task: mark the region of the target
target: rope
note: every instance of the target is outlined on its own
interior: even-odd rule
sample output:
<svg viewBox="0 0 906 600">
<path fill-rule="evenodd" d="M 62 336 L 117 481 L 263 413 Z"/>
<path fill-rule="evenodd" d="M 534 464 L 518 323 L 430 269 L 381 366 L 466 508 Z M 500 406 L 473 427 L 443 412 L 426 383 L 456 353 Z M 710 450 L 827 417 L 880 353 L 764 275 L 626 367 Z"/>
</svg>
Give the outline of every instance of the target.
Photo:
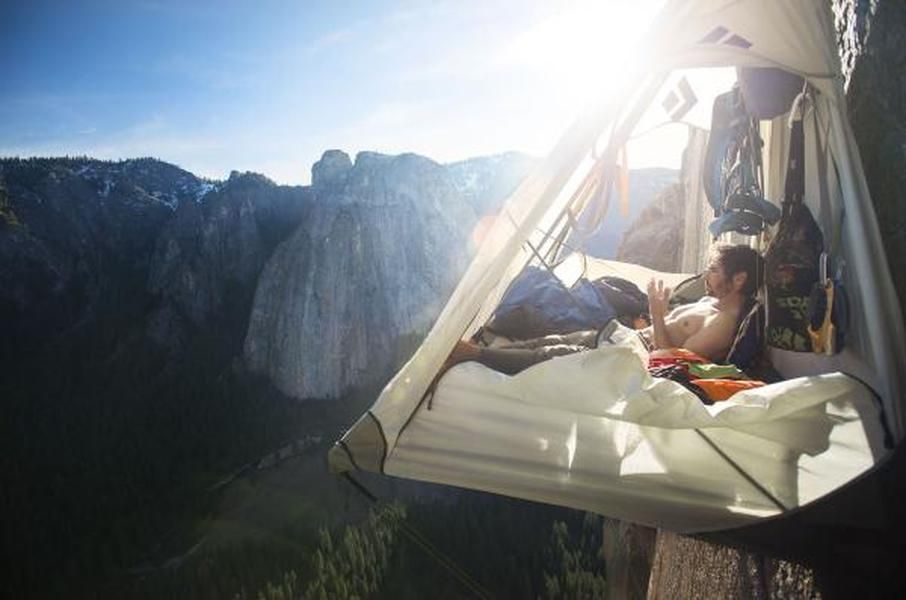
<svg viewBox="0 0 906 600">
<path fill-rule="evenodd" d="M 491 600 L 494 596 L 489 592 L 456 563 L 437 548 L 422 534 L 403 520 L 400 524 L 401 531 L 407 539 L 422 550 L 444 568 L 448 570 L 450 574 L 473 594 L 477 598 L 484 600 Z M 351 476 L 348 471 L 342 474 L 345 479 L 371 503 L 375 505 L 379 504 L 379 499 L 362 484 Z"/>
</svg>

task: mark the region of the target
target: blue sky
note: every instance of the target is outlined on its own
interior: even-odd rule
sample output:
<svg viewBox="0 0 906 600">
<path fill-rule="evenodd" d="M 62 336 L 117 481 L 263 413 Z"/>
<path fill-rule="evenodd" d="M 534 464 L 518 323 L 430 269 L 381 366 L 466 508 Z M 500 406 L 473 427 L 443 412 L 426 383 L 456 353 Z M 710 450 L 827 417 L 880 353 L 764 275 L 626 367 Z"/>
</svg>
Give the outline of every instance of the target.
<svg viewBox="0 0 906 600">
<path fill-rule="evenodd" d="M 393 152 L 414 151 L 443 162 L 513 149 L 543 155 L 587 99 L 590 68 L 599 73 L 616 72 L 626 57 L 619 57 L 650 16 L 657 1 L 539 2 L 318 2 L 142 1 L 47 2 L 37 1 L 0 3 L 0 156 L 83 154 L 110 159 L 152 155 L 204 176 L 223 179 L 232 169 L 259 171 L 281 183 L 308 183 L 311 164 L 328 148 Z"/>
</svg>

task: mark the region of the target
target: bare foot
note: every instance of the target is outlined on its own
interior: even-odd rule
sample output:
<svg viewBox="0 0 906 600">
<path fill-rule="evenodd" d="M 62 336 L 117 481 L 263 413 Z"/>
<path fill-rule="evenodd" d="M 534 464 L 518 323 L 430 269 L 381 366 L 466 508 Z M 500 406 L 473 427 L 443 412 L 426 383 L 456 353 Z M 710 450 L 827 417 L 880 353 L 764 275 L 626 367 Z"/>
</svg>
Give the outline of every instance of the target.
<svg viewBox="0 0 906 600">
<path fill-rule="evenodd" d="M 473 360 L 477 360 L 480 356 L 480 348 L 475 344 L 467 341 L 459 340 L 451 352 L 445 364 L 447 368 L 459 363 Z"/>
<path fill-rule="evenodd" d="M 479 359 L 481 353 L 479 346 L 470 342 L 459 340 L 442 366 L 429 385 L 428 390 L 425 394 L 431 394 L 433 399 L 433 391 L 440 380 L 450 368 L 460 363 Z"/>
</svg>

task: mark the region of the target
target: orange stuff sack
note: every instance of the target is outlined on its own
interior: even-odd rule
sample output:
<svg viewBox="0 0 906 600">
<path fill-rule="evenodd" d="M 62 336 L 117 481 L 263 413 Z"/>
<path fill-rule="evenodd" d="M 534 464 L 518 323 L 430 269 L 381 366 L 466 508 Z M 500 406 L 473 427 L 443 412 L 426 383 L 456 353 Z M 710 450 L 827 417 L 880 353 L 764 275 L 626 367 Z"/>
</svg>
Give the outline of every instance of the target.
<svg viewBox="0 0 906 600">
<path fill-rule="evenodd" d="M 761 387 L 765 385 L 763 381 L 745 380 L 713 379 L 692 379 L 691 383 L 701 388 L 712 401 L 720 401 L 727 400 L 739 391 Z"/>
</svg>

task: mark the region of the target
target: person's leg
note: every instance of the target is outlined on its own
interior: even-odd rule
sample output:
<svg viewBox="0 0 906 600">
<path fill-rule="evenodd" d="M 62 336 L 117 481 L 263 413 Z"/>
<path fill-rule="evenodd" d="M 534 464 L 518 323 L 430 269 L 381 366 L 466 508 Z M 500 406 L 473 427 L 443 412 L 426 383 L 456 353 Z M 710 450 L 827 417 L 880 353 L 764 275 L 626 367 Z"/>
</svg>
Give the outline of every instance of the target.
<svg viewBox="0 0 906 600">
<path fill-rule="evenodd" d="M 560 335 L 555 334 L 542 337 L 516 341 L 508 343 L 500 347 L 506 349 L 533 349 L 545 347 L 563 345 L 582 346 L 588 349 L 594 348 L 596 344 L 597 331 L 593 330 L 584 330 Z"/>
<path fill-rule="evenodd" d="M 561 356 L 581 352 L 589 349 L 584 346 L 559 344 L 542 346 L 537 348 L 478 348 L 479 353 L 477 361 L 495 370 L 511 375 L 515 374 L 533 365 L 550 359 L 556 356 Z"/>
<path fill-rule="evenodd" d="M 513 342 L 501 347 L 483 347 L 469 342 L 461 341 L 455 346 L 442 370 L 443 371 L 456 364 L 469 361 L 476 361 L 495 370 L 512 375 L 517 373 L 535 364 L 560 356 L 571 354 L 595 348 L 599 331 L 585 330 L 562 335 L 552 335 Z"/>
<path fill-rule="evenodd" d="M 459 341 L 454 348 L 441 370 L 440 375 L 456 364 L 464 362 L 474 361 L 506 374 L 513 375 L 533 365 L 550 359 L 554 357 L 580 352 L 589 349 L 583 346 L 562 344 L 543 346 L 536 348 L 485 348 L 469 342 Z"/>
<path fill-rule="evenodd" d="M 509 350 L 522 349 L 533 349 L 565 343 L 562 335 L 553 334 L 545 336 L 521 340 L 515 340 L 499 346 L 493 346 L 497 348 Z"/>
<path fill-rule="evenodd" d="M 566 334 L 563 338 L 565 343 L 569 345 L 583 346 L 587 349 L 593 349 L 597 347 L 598 330 L 584 330 Z"/>
</svg>

